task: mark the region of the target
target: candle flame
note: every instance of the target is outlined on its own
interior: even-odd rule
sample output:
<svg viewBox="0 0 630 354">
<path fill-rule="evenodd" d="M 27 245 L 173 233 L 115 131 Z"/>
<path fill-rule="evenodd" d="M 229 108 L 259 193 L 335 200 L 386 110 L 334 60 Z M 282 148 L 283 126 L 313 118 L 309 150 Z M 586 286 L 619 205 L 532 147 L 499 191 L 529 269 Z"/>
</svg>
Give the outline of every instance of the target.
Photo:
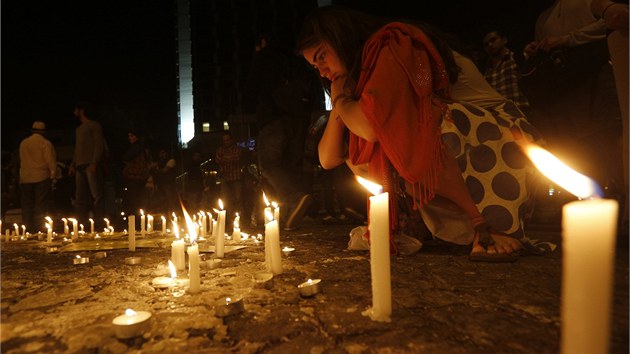
<svg viewBox="0 0 630 354">
<path fill-rule="evenodd" d="M 187 227 L 190 240 L 191 244 L 193 244 L 196 242 L 197 236 L 195 225 L 195 224 L 188 213 L 182 203 L 182 208 Z"/>
<path fill-rule="evenodd" d="M 90 223 L 93 223 L 95 221 L 91 218 L 89 218 Z"/>
<path fill-rule="evenodd" d="M 80 255 L 76 255 L 77 260 L 78 259 L 82 257 Z"/>
<path fill-rule="evenodd" d="M 47 223 L 52 223 L 52 219 L 48 216 L 45 217 L 45 219 L 49 222 Z"/>
<path fill-rule="evenodd" d="M 177 277 L 177 272 L 175 267 L 172 261 L 170 260 L 168 260 L 169 269 L 170 269 L 171 278 L 174 279 Z"/>
<path fill-rule="evenodd" d="M 266 195 L 263 191 L 263 199 L 267 207 L 271 206 L 270 205 L 270 203 L 266 196 Z"/>
<path fill-rule="evenodd" d="M 526 154 L 542 174 L 565 189 L 567 191 L 581 199 L 586 199 L 601 196 L 601 190 L 595 182 L 589 178 L 573 170 L 548 151 L 540 147 L 533 144 L 528 144 L 523 148 Z"/>
<path fill-rule="evenodd" d="M 140 212 L 141 216 L 144 216 L 144 213 L 143 209 L 140 209 Z"/>
<path fill-rule="evenodd" d="M 128 309 L 125 310 L 125 315 L 128 316 L 135 316 L 138 314 L 133 310 L 128 308 Z"/>
<path fill-rule="evenodd" d="M 312 285 L 313 283 L 312 279 L 309 278 L 307 281 L 308 285 Z"/>
<path fill-rule="evenodd" d="M 365 179 L 359 176 L 357 176 L 357 181 L 367 189 L 371 194 L 376 195 L 381 194 L 383 190 L 382 186 L 380 185 Z"/>
<path fill-rule="evenodd" d="M 220 208 L 220 210 L 223 210 L 224 208 L 224 206 L 222 201 L 219 197 L 218 204 Z"/>
<path fill-rule="evenodd" d="M 228 304 L 232 301 L 230 297 L 226 297 L 225 302 L 226 300 L 226 304 Z"/>
</svg>

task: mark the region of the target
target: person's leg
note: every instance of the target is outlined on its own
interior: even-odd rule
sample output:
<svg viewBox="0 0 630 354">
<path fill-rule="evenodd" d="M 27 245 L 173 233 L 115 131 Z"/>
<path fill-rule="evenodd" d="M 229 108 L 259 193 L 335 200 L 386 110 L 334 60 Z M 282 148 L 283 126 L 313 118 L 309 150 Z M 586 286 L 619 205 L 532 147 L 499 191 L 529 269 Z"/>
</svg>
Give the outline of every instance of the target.
<svg viewBox="0 0 630 354">
<path fill-rule="evenodd" d="M 92 198 L 92 203 L 93 207 L 94 219 L 96 225 L 101 226 L 98 224 L 103 222 L 104 214 L 104 184 L 102 167 L 98 166 L 95 172 L 91 173 L 86 171 L 86 177 L 89 188 L 90 194 Z M 80 221 L 87 225 L 87 219 Z"/>
<path fill-rule="evenodd" d="M 469 217 L 474 228 L 483 225 L 486 221 L 479 211 L 471 196 L 470 192 L 464 181 L 460 170 L 454 158 L 447 153 L 443 161 L 443 169 L 440 175 L 436 193 L 437 194 L 450 200 L 460 207 L 463 212 Z M 515 238 L 494 233 L 490 233 L 495 245 L 489 246 L 487 252 L 507 253 L 511 253 L 522 248 L 521 243 Z M 479 235 L 475 235 L 472 253 L 485 251 L 483 246 L 479 244 Z"/>
<path fill-rule="evenodd" d="M 27 226 L 27 231 L 34 232 L 34 183 L 20 183 L 20 202 L 22 213 L 22 223 Z"/>
<path fill-rule="evenodd" d="M 43 181 L 34 184 L 33 196 L 34 200 L 33 219 L 33 223 L 32 225 L 33 231 L 40 231 L 44 230 L 44 219 L 48 211 L 51 198 L 52 179 L 47 179 Z"/>
<path fill-rule="evenodd" d="M 75 173 L 75 208 L 78 220 L 84 221 L 85 219 L 87 222 L 90 206 L 90 188 L 88 182 L 88 178 L 85 171 L 86 165 L 82 166 L 77 166 Z"/>
</svg>

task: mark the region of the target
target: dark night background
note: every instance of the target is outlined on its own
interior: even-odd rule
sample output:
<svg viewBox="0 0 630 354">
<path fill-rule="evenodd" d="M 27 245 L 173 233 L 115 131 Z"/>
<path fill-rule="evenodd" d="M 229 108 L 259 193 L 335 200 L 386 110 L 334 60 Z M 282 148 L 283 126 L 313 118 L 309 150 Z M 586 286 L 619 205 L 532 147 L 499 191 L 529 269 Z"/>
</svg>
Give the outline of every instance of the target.
<svg viewBox="0 0 630 354">
<path fill-rule="evenodd" d="M 115 135 L 115 141 L 126 142 L 126 124 L 141 125 L 157 139 L 176 145 L 177 112 L 175 48 L 175 4 L 173 0 L 113 0 L 105 1 L 2 1 L 2 71 L 1 76 L 2 92 L 1 125 L 3 150 L 14 150 L 21 139 L 27 135 L 32 121 L 43 119 L 52 130 L 70 131 L 72 136 L 77 122 L 72 115 L 73 102 L 85 99 L 93 102 L 100 108 L 101 116 L 108 118 L 104 125 L 108 138 Z M 404 0 L 374 1 L 346 0 L 333 3 L 346 5 L 379 15 L 422 19 L 458 36 L 465 44 L 479 45 L 486 30 L 497 28 L 508 34 L 511 49 L 519 52 L 533 37 L 534 22 L 539 14 L 552 0 L 510 1 L 485 0 L 417 1 Z M 253 0 L 234 0 L 235 8 L 247 11 Z M 57 145 L 68 144 L 61 135 L 52 140 Z M 207 0 L 223 4 L 231 1 Z"/>
</svg>

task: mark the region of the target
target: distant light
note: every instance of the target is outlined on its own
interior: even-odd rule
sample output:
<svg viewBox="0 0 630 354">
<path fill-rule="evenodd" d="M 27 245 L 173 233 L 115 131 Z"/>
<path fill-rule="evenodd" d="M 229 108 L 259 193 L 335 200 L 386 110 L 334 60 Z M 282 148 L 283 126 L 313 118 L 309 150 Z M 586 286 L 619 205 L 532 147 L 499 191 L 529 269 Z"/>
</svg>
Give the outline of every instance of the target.
<svg viewBox="0 0 630 354">
<path fill-rule="evenodd" d="M 206 122 L 202 123 L 202 132 L 206 133 L 209 132 L 210 132 L 210 124 L 209 122 Z"/>
<path fill-rule="evenodd" d="M 223 130 L 229 130 L 229 125 L 227 121 L 223 121 Z"/>
</svg>

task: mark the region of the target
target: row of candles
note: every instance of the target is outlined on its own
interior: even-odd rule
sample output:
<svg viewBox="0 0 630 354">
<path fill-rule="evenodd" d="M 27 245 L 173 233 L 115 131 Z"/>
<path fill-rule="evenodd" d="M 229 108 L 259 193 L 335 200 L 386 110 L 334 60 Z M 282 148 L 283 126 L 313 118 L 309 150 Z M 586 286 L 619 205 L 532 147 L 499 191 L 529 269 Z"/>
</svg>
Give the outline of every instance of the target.
<svg viewBox="0 0 630 354">
<path fill-rule="evenodd" d="M 523 150 L 538 169 L 551 180 L 579 198 L 576 202 L 567 203 L 563 208 L 562 226 L 563 252 L 562 318 L 563 322 L 561 349 L 563 353 L 582 352 L 606 352 L 608 347 L 612 293 L 612 276 L 618 205 L 617 201 L 600 198 L 597 186 L 591 179 L 574 171 L 545 150 L 533 144 L 523 143 Z M 390 236 L 389 217 L 389 196 L 380 186 L 359 177 L 359 182 L 372 193 L 369 205 L 370 258 L 372 281 L 372 307 L 363 313 L 376 321 L 390 321 L 391 311 L 391 284 L 389 240 Z M 267 270 L 274 274 L 282 273 L 279 240 L 279 207 L 274 205 L 274 211 L 264 195 L 267 206 L 265 210 L 265 261 Z M 190 242 L 186 251 L 189 257 L 189 292 L 194 293 L 199 292 L 199 250 L 196 242 L 198 231 L 205 232 L 205 227 L 196 227 L 184 209 Z M 225 217 L 225 210 L 219 210 L 217 220 L 219 226 L 212 225 L 215 238 L 215 253 L 218 258 L 223 257 Z M 184 241 L 178 238 L 172 245 L 172 260 L 182 269 Z M 233 239 L 240 240 L 240 230 L 235 219 Z M 135 229 L 134 217 L 130 217 L 130 231 Z M 48 230 L 52 229 L 52 221 L 47 218 Z M 75 220 L 71 219 L 74 224 L 74 235 L 78 234 Z M 320 284 L 318 280 L 305 285 Z M 152 217 L 147 228 L 152 229 Z M 141 224 L 144 231 L 144 214 Z M 175 220 L 173 229 L 178 230 Z M 162 223 L 164 233 L 165 219 Z M 20 234 L 16 225 L 16 234 Z M 132 244 L 130 236 L 130 249 Z"/>
</svg>

